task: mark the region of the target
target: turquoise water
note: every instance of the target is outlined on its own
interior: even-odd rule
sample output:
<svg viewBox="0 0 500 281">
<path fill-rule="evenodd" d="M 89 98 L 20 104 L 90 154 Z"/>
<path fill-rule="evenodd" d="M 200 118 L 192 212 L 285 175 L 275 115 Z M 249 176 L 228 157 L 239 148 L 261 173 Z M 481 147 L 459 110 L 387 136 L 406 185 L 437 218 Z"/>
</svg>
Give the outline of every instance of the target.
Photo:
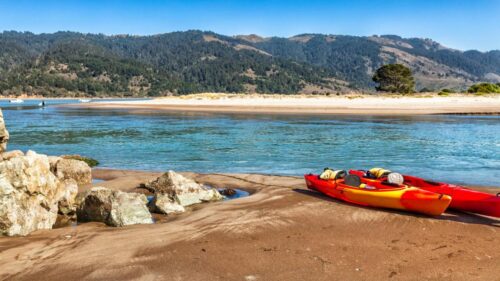
<svg viewBox="0 0 500 281">
<path fill-rule="evenodd" d="M 143 112 L 139 114 L 132 114 L 122 110 L 110 110 L 59 108 L 53 107 L 49 106 L 43 110 L 28 104 L 8 108 L 8 103 L 0 102 L 11 137 L 9 149 L 33 150 L 50 155 L 71 154 L 81 154 L 98 159 L 103 167 L 162 171 L 169 169 L 181 171 L 259 173 L 295 175 L 319 171 L 326 167 L 349 169 L 379 166 L 402 172 L 455 183 L 500 186 L 500 116 L 424 116 L 402 117 L 347 116 L 312 117 L 308 116 L 205 114 L 191 114 Z"/>
</svg>

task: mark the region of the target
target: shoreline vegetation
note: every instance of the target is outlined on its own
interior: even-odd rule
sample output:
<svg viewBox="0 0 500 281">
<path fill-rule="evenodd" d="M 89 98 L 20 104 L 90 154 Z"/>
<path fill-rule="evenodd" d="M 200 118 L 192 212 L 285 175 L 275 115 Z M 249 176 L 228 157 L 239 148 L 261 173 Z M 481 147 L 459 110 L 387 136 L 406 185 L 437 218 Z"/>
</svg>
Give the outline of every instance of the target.
<svg viewBox="0 0 500 281">
<path fill-rule="evenodd" d="M 25 93 L 9 94 L 0 92 L 0 99 L 13 99 L 17 98 L 26 99 L 80 99 L 84 98 L 95 99 L 111 99 L 115 98 L 130 99 L 154 99 L 170 97 L 189 98 L 195 96 L 203 95 L 214 98 L 222 96 L 263 96 L 270 97 L 283 96 L 322 97 L 338 96 L 343 97 L 363 96 L 378 97 L 427 97 L 439 96 L 443 97 L 448 96 L 466 97 L 477 96 L 496 96 L 500 94 L 500 83 L 479 83 L 471 85 L 466 91 L 457 91 L 453 89 L 443 88 L 440 90 L 430 90 L 426 88 L 419 91 L 409 90 L 405 93 L 398 90 L 393 91 L 389 90 L 366 91 L 351 89 L 340 92 L 309 92 L 305 93 L 301 92 L 288 93 L 270 92 L 200 92 L 194 92 L 181 94 L 167 93 L 158 96 L 140 95 L 132 95 L 128 92 L 116 93 L 101 93 L 98 95 L 90 95 L 83 92 L 76 92 L 68 91 L 61 95 L 54 96 L 34 93 Z"/>
<path fill-rule="evenodd" d="M 433 93 L 427 93 L 408 95 L 389 94 L 377 95 L 355 94 L 336 96 L 288 95 L 273 95 L 251 94 L 246 95 L 215 93 L 204 93 L 180 96 L 166 97 L 147 100 L 125 100 L 100 102 L 96 99 L 94 103 L 61 105 L 65 107 L 78 107 L 104 109 L 126 109 L 138 112 L 142 110 L 154 110 L 200 112 L 235 113 L 245 113 L 249 114 L 258 113 L 318 115 L 339 114 L 368 115 L 411 115 L 434 114 L 485 114 L 496 115 L 500 114 L 500 95 L 475 95 L 450 93 L 445 96 Z"/>
</svg>

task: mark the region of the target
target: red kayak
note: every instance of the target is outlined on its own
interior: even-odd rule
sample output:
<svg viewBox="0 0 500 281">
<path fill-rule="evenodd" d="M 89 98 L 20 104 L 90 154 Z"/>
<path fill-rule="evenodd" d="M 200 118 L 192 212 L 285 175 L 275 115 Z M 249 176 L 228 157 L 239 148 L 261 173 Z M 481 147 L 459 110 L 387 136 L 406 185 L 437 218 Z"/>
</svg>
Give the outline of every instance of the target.
<svg viewBox="0 0 500 281">
<path fill-rule="evenodd" d="M 451 196 L 452 200 L 449 207 L 457 210 L 476 213 L 494 217 L 500 217 L 500 193 L 495 195 L 470 189 L 460 186 L 446 183 L 429 181 L 415 176 L 403 175 L 404 183 L 405 184 L 436 193 L 445 194 Z M 365 171 L 359 170 L 350 170 L 349 173 L 362 177 L 363 182 L 384 181 L 384 178 L 374 179 L 364 177 L 365 175 Z"/>
<path fill-rule="evenodd" d="M 414 187 L 405 185 L 391 185 L 381 182 L 375 182 L 371 184 L 369 189 L 365 184 L 363 184 L 359 176 L 350 175 L 344 178 L 332 180 L 326 180 L 322 179 L 317 175 L 310 174 L 304 176 L 308 188 L 322 193 L 327 196 L 355 204 L 365 206 L 380 208 L 387 208 L 415 212 L 432 216 L 437 216 L 444 212 L 449 205 L 451 200 L 450 196 L 435 193 Z M 347 182 L 348 177 L 355 177 L 357 183 Z"/>
</svg>

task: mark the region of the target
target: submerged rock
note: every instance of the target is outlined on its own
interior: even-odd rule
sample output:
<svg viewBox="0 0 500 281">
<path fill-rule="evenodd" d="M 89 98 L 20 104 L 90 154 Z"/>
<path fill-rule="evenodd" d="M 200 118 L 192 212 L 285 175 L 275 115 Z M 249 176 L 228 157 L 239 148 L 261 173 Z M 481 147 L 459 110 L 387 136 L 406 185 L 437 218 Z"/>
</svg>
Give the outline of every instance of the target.
<svg viewBox="0 0 500 281">
<path fill-rule="evenodd" d="M 181 175 L 172 171 L 169 171 L 155 180 L 145 184 L 146 188 L 156 195 L 150 204 L 151 208 L 162 213 L 183 212 L 184 207 L 204 202 L 223 200 L 224 198 L 216 189 L 207 187 Z"/>
<path fill-rule="evenodd" d="M 75 180 L 77 184 L 88 184 L 92 183 L 91 169 L 89 165 L 82 161 L 78 160 L 61 158 L 62 157 L 51 157 L 50 159 L 52 172 L 61 180 L 66 180 L 71 179 Z"/>
<path fill-rule="evenodd" d="M 59 210 L 59 206 L 64 206 L 60 213 L 69 214 L 75 211 L 75 207 L 76 185 L 69 181 L 60 181 L 50 170 L 50 164 L 47 156 L 28 151 L 25 155 L 19 155 L 0 162 L 0 233 L 4 235 L 26 235 L 33 231 L 40 229 L 51 229 L 56 221 Z"/>
<path fill-rule="evenodd" d="M 9 134 L 6 128 L 5 123 L 3 118 L 3 114 L 0 108 L 0 152 L 2 152 L 6 151 L 9 138 Z"/>
<path fill-rule="evenodd" d="M 149 224 L 153 223 L 152 217 L 147 207 L 147 199 L 145 195 L 136 193 L 129 193 L 117 191 L 102 187 L 95 187 L 90 190 L 82 194 L 77 211 L 77 219 L 84 222 L 91 221 L 103 222 L 110 226 L 114 226 L 118 227 L 136 224 Z"/>
</svg>

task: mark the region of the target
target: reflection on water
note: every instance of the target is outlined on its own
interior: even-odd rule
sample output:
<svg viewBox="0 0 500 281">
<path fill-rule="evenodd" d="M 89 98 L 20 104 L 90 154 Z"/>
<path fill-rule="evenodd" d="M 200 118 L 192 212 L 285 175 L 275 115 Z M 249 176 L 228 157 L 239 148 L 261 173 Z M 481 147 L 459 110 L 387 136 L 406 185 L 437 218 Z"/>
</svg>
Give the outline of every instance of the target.
<svg viewBox="0 0 500 281">
<path fill-rule="evenodd" d="M 457 183 L 500 186 L 500 116 L 404 116 L 400 117 L 380 116 L 320 116 L 246 115 L 151 112 L 147 110 L 136 111 L 56 108 L 49 105 L 45 110 L 34 108 L 15 110 L 3 110 L 11 137 L 9 149 L 34 150 L 51 155 L 70 154 L 82 154 L 99 160 L 104 167 L 151 170 L 163 170 L 170 169 L 182 171 L 260 173 L 295 175 L 318 171 L 325 167 L 349 169 L 379 166 L 406 173 Z"/>
</svg>

